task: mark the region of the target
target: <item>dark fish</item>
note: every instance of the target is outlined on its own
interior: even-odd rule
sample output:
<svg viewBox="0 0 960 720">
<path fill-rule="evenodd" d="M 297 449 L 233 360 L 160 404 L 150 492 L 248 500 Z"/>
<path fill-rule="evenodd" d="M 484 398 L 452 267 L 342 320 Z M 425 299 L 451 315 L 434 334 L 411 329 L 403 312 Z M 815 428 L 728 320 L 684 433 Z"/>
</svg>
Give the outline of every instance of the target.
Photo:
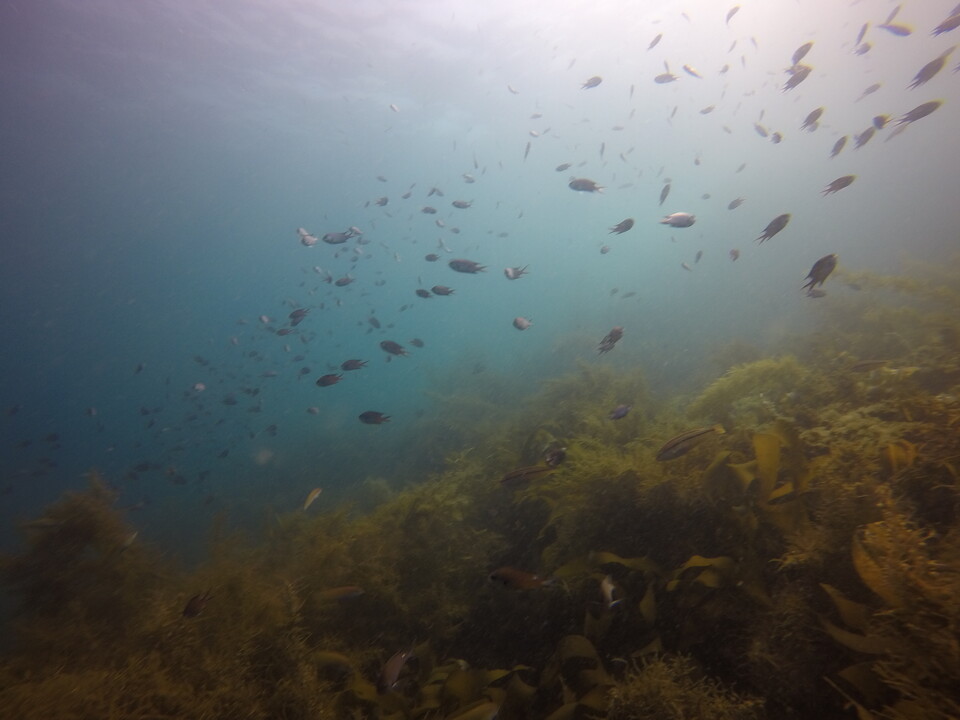
<svg viewBox="0 0 960 720">
<path fill-rule="evenodd" d="M 677 76 L 669 72 L 665 72 L 656 76 L 653 81 L 658 84 L 667 84 L 675 81 L 679 79 Z"/>
<path fill-rule="evenodd" d="M 512 590 L 533 590 L 554 583 L 553 579 L 549 578 L 545 578 L 538 575 L 511 567 L 502 567 L 492 572 L 488 577 L 490 581 Z"/>
<path fill-rule="evenodd" d="M 316 379 L 316 385 L 320 387 L 325 387 L 330 386 L 338 382 L 342 379 L 342 375 L 338 374 L 326 374 Z"/>
<path fill-rule="evenodd" d="M 566 170 L 570 168 L 571 167 L 571 163 L 564 163 L 559 165 L 554 169 L 558 172 L 561 172 Z"/>
<path fill-rule="evenodd" d="M 740 251 L 737 249 L 731 249 L 729 252 L 729 256 L 731 260 L 732 261 L 737 261 L 740 255 Z"/>
<path fill-rule="evenodd" d="M 356 359 L 350 359 L 341 363 L 341 369 L 345 371 L 351 371 L 358 370 L 367 365 L 367 361 Z"/>
<path fill-rule="evenodd" d="M 806 278 L 807 282 L 801 288 L 808 290 L 809 296 L 818 285 L 822 286 L 824 282 L 836 267 L 838 259 L 837 254 L 830 254 L 821 258 L 815 262 Z"/>
<path fill-rule="evenodd" d="M 572 190 L 580 192 L 602 192 L 605 187 L 597 185 L 593 180 L 583 178 L 574 178 L 567 184 Z"/>
<path fill-rule="evenodd" d="M 856 175 L 846 175 L 838 178 L 831 182 L 821 193 L 825 196 L 837 192 L 847 187 L 853 183 L 856 178 Z"/>
<path fill-rule="evenodd" d="M 766 127 L 765 127 L 759 123 L 754 123 L 754 128 L 756 133 L 765 139 L 769 136 L 769 132 Z"/>
<path fill-rule="evenodd" d="M 792 57 L 792 65 L 794 66 L 798 65 L 803 58 L 807 55 L 812 48 L 814 43 L 810 41 L 797 48 Z"/>
<path fill-rule="evenodd" d="M 385 340 L 380 342 L 380 348 L 391 355 L 402 356 L 409 354 L 400 344 L 393 341 Z"/>
<path fill-rule="evenodd" d="M 416 295 L 422 298 L 432 298 L 431 292 L 427 290 L 422 288 L 418 288 L 414 291 Z"/>
<path fill-rule="evenodd" d="M 741 206 L 746 199 L 739 197 L 729 202 L 727 206 L 728 210 L 732 210 L 737 208 Z"/>
<path fill-rule="evenodd" d="M 936 36 L 953 30 L 960 26 L 960 12 L 958 12 L 949 17 L 934 28 L 931 34 Z"/>
<path fill-rule="evenodd" d="M 610 228 L 609 232 L 611 233 L 621 234 L 630 230 L 634 225 L 635 219 L 629 218 L 622 221 L 616 225 Z"/>
<path fill-rule="evenodd" d="M 662 206 L 665 200 L 668 196 L 670 192 L 671 188 L 671 183 L 666 183 L 662 189 L 660 195 L 659 201 L 659 205 Z"/>
<path fill-rule="evenodd" d="M 349 232 L 345 232 L 327 233 L 321 238 L 325 243 L 334 245 L 337 244 L 343 244 L 353 236 L 353 233 Z"/>
<path fill-rule="evenodd" d="M 429 262 L 435 262 L 439 260 L 440 256 L 434 253 L 430 253 L 426 255 L 424 259 Z"/>
<path fill-rule="evenodd" d="M 182 617 L 187 618 L 194 618 L 200 615 L 207 605 L 212 596 L 209 590 L 201 594 L 195 595 L 188 600 L 182 611 Z"/>
<path fill-rule="evenodd" d="M 622 404 L 617 406 L 614 410 L 609 413 L 609 419 L 616 420 L 624 418 L 629 412 L 631 408 L 631 406 L 624 404 Z"/>
<path fill-rule="evenodd" d="M 389 422 L 391 416 L 388 416 L 376 411 L 365 411 L 358 416 L 360 421 L 365 424 L 377 425 Z"/>
<path fill-rule="evenodd" d="M 836 157 L 844 148 L 848 140 L 848 136 L 843 136 L 837 140 L 832 149 L 830 154 L 830 158 Z"/>
<path fill-rule="evenodd" d="M 883 115 L 878 115 L 873 118 L 872 121 L 873 126 L 878 130 L 884 129 L 891 119 L 890 115 L 882 114 Z"/>
<path fill-rule="evenodd" d="M 485 270 L 485 267 L 473 261 L 465 259 L 453 259 L 448 264 L 450 268 L 458 272 L 469 274 L 474 274 Z"/>
<path fill-rule="evenodd" d="M 400 651 L 393 655 L 383 666 L 379 675 L 377 685 L 377 689 L 380 694 L 384 694 L 395 689 L 401 672 L 407 661 L 413 657 L 413 650 L 407 651 Z"/>
<path fill-rule="evenodd" d="M 868 96 L 874 93 L 881 88 L 881 83 L 876 83 L 871 85 L 864 90 L 861 95 L 855 102 L 858 102 Z"/>
<path fill-rule="evenodd" d="M 424 343 L 421 339 L 417 338 L 414 338 L 409 341 L 411 345 L 418 348 L 422 348 L 424 347 Z"/>
<path fill-rule="evenodd" d="M 725 23 L 729 25 L 729 22 L 736 14 L 740 9 L 739 5 L 731 8 L 728 12 L 726 16 Z"/>
<path fill-rule="evenodd" d="M 460 209 L 466 209 L 472 207 L 472 201 L 455 200 L 451 203 L 453 207 Z"/>
<path fill-rule="evenodd" d="M 725 431 L 721 425 L 700 428 L 684 432 L 667 441 L 656 454 L 656 461 L 665 461 L 679 458 L 687 453 L 696 446 L 715 433 L 722 435 Z"/>
<path fill-rule="evenodd" d="M 524 161 L 526 160 L 530 152 L 532 145 L 532 144 L 529 140 L 526 144 L 524 153 L 523 157 Z"/>
<path fill-rule="evenodd" d="M 805 129 L 811 132 L 817 129 L 819 119 L 822 115 L 825 109 L 824 107 L 820 107 L 808 113 L 801 126 L 801 130 Z"/>
<path fill-rule="evenodd" d="M 869 27 L 869 23 L 864 23 L 861 27 L 859 31 L 856 39 L 854 45 L 859 45 L 863 39 Z"/>
<path fill-rule="evenodd" d="M 867 53 L 872 49 L 872 44 L 866 42 L 859 45 L 855 48 L 854 53 L 859 56 L 865 55 Z"/>
<path fill-rule="evenodd" d="M 783 138 L 782 134 L 779 132 L 773 132 L 770 137 L 771 142 L 775 144 L 779 144 Z"/>
<path fill-rule="evenodd" d="M 806 296 L 814 299 L 821 298 L 826 296 L 826 291 L 819 289 L 811 289 L 807 291 Z"/>
<path fill-rule="evenodd" d="M 389 200 L 386 196 L 383 196 L 378 198 L 375 202 L 376 205 L 382 207 L 386 206 L 388 204 Z"/>
<path fill-rule="evenodd" d="M 582 89 L 588 89 L 596 87 L 602 83 L 602 77 L 598 76 L 593 76 L 581 85 Z"/>
<path fill-rule="evenodd" d="M 855 150 L 867 144 L 874 135 L 876 131 L 875 127 L 871 125 L 858 135 L 854 136 L 854 148 Z"/>
<path fill-rule="evenodd" d="M 428 193 L 427 197 L 430 197 L 436 195 L 440 197 L 444 197 L 443 191 L 436 187 L 432 187 Z"/>
<path fill-rule="evenodd" d="M 788 91 L 796 87 L 806 79 L 812 71 L 813 68 L 810 66 L 799 64 L 790 69 L 791 76 L 785 84 L 782 90 L 784 92 Z"/>
<path fill-rule="evenodd" d="M 604 354 L 613 349 L 616 344 L 623 336 L 623 326 L 615 326 L 602 340 L 598 347 L 599 354 Z"/>
<path fill-rule="evenodd" d="M 424 206 L 421 208 L 421 212 L 425 214 L 436 214 L 437 212 L 436 208 L 434 208 L 430 206 Z"/>
<path fill-rule="evenodd" d="M 698 250 L 695 256 L 695 263 L 698 263 L 700 259 L 701 259 L 703 255 L 703 251 L 702 250 Z"/>
<path fill-rule="evenodd" d="M 887 31 L 894 35 L 901 37 L 905 37 L 912 34 L 912 29 L 904 25 L 898 24 L 886 23 L 878 26 L 878 27 Z"/>
<path fill-rule="evenodd" d="M 350 284 L 354 281 L 353 277 L 349 275 L 337 279 L 333 284 L 338 287 L 342 287 L 346 286 Z"/>
<path fill-rule="evenodd" d="M 446 286 L 440 285 L 436 285 L 431 288 L 431 290 L 435 295 L 444 296 L 448 296 L 454 294 L 454 290 Z"/>
<path fill-rule="evenodd" d="M 942 105 L 942 101 L 936 100 L 924 103 L 909 111 L 896 121 L 897 126 L 907 125 L 929 115 L 936 110 Z"/>
<path fill-rule="evenodd" d="M 653 49 L 661 40 L 663 36 L 661 32 L 655 36 L 652 40 L 648 46 L 648 50 Z"/>
<path fill-rule="evenodd" d="M 381 329 L 381 324 L 377 318 L 371 315 L 367 320 L 368 324 L 370 324 L 373 328 L 377 329 Z"/>
<path fill-rule="evenodd" d="M 500 483 L 506 485 L 518 484 L 554 471 L 555 467 L 548 465 L 535 465 L 518 468 L 510 471 L 501 478 Z"/>
<path fill-rule="evenodd" d="M 954 48 L 951 47 L 939 56 L 922 67 L 918 72 L 909 85 L 907 89 L 914 89 L 924 84 L 934 77 L 945 65 L 950 54 Z"/>
<path fill-rule="evenodd" d="M 770 239 L 786 227 L 791 217 L 789 213 L 785 214 L 782 214 L 773 219 L 766 227 L 762 233 L 757 239 L 760 243 Z"/>
</svg>

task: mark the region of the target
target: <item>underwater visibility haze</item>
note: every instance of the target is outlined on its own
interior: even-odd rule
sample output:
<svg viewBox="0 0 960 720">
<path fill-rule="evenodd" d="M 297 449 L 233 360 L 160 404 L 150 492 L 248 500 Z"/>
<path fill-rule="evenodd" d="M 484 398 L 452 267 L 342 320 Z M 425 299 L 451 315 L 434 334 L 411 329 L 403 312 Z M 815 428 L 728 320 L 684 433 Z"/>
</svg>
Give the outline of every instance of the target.
<svg viewBox="0 0 960 720">
<path fill-rule="evenodd" d="M 0 588 L 0 708 L 13 718 L 202 718 L 859 718 L 960 718 L 960 238 L 959 234 L 960 8 L 950 0 L 593 1 L 275 0 L 120 2 L 116 0 L 0 0 L 0 324 Z"/>
</svg>

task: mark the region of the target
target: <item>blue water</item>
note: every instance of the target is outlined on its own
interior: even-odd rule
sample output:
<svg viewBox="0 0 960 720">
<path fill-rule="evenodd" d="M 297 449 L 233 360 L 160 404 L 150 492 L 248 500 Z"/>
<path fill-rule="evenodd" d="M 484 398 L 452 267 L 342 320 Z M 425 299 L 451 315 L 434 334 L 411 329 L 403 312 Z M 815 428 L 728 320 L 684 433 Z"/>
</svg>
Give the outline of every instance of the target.
<svg viewBox="0 0 960 720">
<path fill-rule="evenodd" d="M 812 332 L 854 292 L 834 277 L 820 300 L 804 297 L 799 286 L 816 258 L 838 252 L 841 270 L 903 273 L 915 262 L 939 263 L 957 250 L 958 54 L 925 86 L 908 91 L 912 77 L 960 36 L 929 33 L 953 9 L 952 0 L 903 2 L 895 20 L 914 29 L 904 38 L 879 28 L 896 2 L 746 1 L 728 24 L 717 2 L 471 2 L 204 2 L 131 3 L 106 0 L 4 0 L 0 5 L 0 305 L 2 309 L 1 542 L 12 542 L 15 526 L 97 469 L 120 490 L 120 504 L 141 504 L 143 533 L 185 553 L 219 512 L 253 526 L 270 510 L 295 508 L 315 485 L 335 504 L 372 477 L 399 485 L 438 470 L 449 443 L 435 421 L 463 398 L 478 396 L 508 412 L 544 380 L 572 370 L 578 360 L 642 370 L 661 399 L 695 390 L 717 372 L 708 356 L 738 339 L 775 352 L 782 338 Z M 827 157 L 837 137 L 861 133 L 879 113 L 898 117 L 929 99 L 943 106 L 894 138 L 889 125 L 862 148 Z M 796 90 L 781 92 L 794 49 L 811 40 L 811 74 Z M 319 235 L 359 227 L 367 244 L 301 246 L 297 227 Z M 335 386 L 318 389 L 313 381 L 353 356 L 370 362 Z M 771 219 L 786 211 L 793 216 L 786 230 L 761 246 L 753 241 Z M 614 324 L 626 329 L 615 351 L 599 359 L 595 346 Z M 677 210 L 696 214 L 695 226 L 673 230 L 657 220 Z M 472 258 L 488 269 L 466 276 L 446 267 L 451 258 Z M 292 335 L 274 334 L 298 306 L 310 312 Z M 826 198 L 819 193 L 833 178 L 855 173 L 854 185 Z M 606 187 L 602 194 L 574 193 L 570 178 L 587 177 Z M 802 118 L 819 105 L 827 108 L 816 132 L 801 132 Z M 378 343 L 389 338 L 411 350 L 388 363 Z M 366 409 L 388 413 L 392 421 L 374 428 L 356 419 Z M 313 266 L 356 281 L 343 289 L 327 284 Z M 455 295 L 420 299 L 414 289 L 450 285 Z M 868 21 L 869 53 L 853 54 L 857 32 Z M 502 268 L 525 265 L 530 275 L 508 282 Z M 637 225 L 621 236 L 606 230 L 629 216 Z M 755 122 L 785 137 L 779 145 L 759 136 Z M 522 333 L 510 325 L 517 315 L 534 322 Z M 677 82 L 656 85 L 667 63 Z M 658 198 L 667 177 L 672 190 L 661 208 Z M 595 74 L 604 78 L 598 88 L 580 89 Z M 865 87 L 883 85 L 858 103 Z"/>
</svg>

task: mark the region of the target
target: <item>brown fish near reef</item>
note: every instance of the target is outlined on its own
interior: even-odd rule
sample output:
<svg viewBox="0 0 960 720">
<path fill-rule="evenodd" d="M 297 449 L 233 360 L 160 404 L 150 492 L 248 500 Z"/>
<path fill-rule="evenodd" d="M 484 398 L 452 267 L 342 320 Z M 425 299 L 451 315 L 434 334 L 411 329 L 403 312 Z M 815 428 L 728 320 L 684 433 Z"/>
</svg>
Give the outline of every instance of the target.
<svg viewBox="0 0 960 720">
<path fill-rule="evenodd" d="M 885 360 L 867 360 L 863 361 L 860 361 L 849 367 L 849 371 L 854 372 L 870 372 L 882 368 L 889 364 L 889 361 Z"/>
<path fill-rule="evenodd" d="M 363 411 L 358 417 L 362 423 L 372 425 L 377 425 L 389 422 L 390 418 L 391 417 L 377 411 Z"/>
<path fill-rule="evenodd" d="M 602 340 L 598 347 L 599 354 L 604 354 L 613 349 L 616 344 L 623 336 L 623 326 L 614 326 Z"/>
<path fill-rule="evenodd" d="M 837 254 L 830 254 L 821 258 L 815 262 L 806 278 L 805 279 L 809 281 L 801 287 L 811 292 L 818 285 L 822 285 L 827 278 L 833 271 L 836 267 L 838 259 Z"/>
<path fill-rule="evenodd" d="M 721 424 L 709 427 L 705 427 L 687 431 L 676 436 L 665 443 L 656 454 L 656 461 L 665 461 L 678 458 L 686 454 L 699 444 L 714 434 L 723 434 L 725 431 Z"/>
<path fill-rule="evenodd" d="M 599 186 L 595 181 L 585 178 L 574 178 L 567 184 L 571 189 L 578 192 L 602 192 L 604 188 L 603 186 Z"/>
<path fill-rule="evenodd" d="M 778 216 L 771 221 L 766 227 L 762 233 L 757 239 L 761 244 L 765 241 L 770 239 L 785 228 L 791 217 L 790 213 L 786 213 Z"/>
<path fill-rule="evenodd" d="M 609 231 L 612 235 L 612 233 L 621 234 L 630 230 L 634 226 L 635 222 L 633 218 L 627 218 L 609 229 Z"/>
<path fill-rule="evenodd" d="M 337 383 L 344 377 L 340 374 L 325 374 L 317 379 L 316 382 L 317 386 L 321 387 L 325 387 L 333 385 Z"/>
<path fill-rule="evenodd" d="M 407 661 L 414 657 L 412 649 L 407 651 L 399 651 L 392 656 L 389 660 L 385 662 L 378 677 L 377 690 L 380 694 L 384 694 L 395 689 L 401 672 Z"/>
<path fill-rule="evenodd" d="M 825 196 L 837 192 L 851 185 L 857 177 L 854 175 L 846 175 L 838 178 L 832 181 L 821 193 Z"/>
<path fill-rule="evenodd" d="M 534 465 L 518 468 L 510 471 L 501 478 L 500 483 L 504 485 L 510 485 L 522 483 L 549 473 L 555 471 L 555 467 L 539 465 Z"/>
<path fill-rule="evenodd" d="M 402 345 L 393 341 L 385 340 L 380 342 L 381 349 L 390 354 L 393 355 L 403 356 L 408 354 Z"/>
<path fill-rule="evenodd" d="M 554 583 L 553 578 L 546 578 L 539 575 L 508 566 L 492 571 L 487 578 L 492 582 L 512 590 L 534 590 Z"/>
<path fill-rule="evenodd" d="M 346 585 L 322 590 L 317 593 L 317 597 L 323 601 L 333 601 L 342 602 L 354 599 L 365 594 L 363 588 L 353 585 Z"/>
<path fill-rule="evenodd" d="M 210 599 L 212 598 L 211 591 L 208 590 L 203 593 L 195 595 L 188 600 L 182 611 L 182 617 L 187 618 L 194 618 L 200 615 L 206 607 Z"/>
</svg>

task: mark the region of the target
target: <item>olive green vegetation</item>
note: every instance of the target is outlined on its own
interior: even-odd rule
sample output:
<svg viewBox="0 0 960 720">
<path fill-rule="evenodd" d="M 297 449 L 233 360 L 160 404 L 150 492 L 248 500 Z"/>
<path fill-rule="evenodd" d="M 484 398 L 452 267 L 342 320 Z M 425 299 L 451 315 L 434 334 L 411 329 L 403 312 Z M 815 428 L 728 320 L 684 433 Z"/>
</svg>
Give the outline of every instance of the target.
<svg viewBox="0 0 960 720">
<path fill-rule="evenodd" d="M 704 387 L 657 406 L 638 371 L 614 370 L 603 359 L 584 362 L 508 412 L 480 396 L 459 394 L 417 428 L 424 456 L 446 448 L 439 471 L 399 491 L 386 477 L 366 486 L 384 500 L 374 507 L 289 512 L 271 518 L 265 536 L 253 542 L 215 526 L 206 563 L 190 571 L 175 567 L 134 537 L 105 484 L 94 477 L 88 490 L 67 495 L 24 529 L 24 549 L 0 562 L 3 581 L 16 602 L 14 647 L 0 663 L 0 706 L 5 716 L 27 718 L 442 718 L 519 720 L 604 717 L 616 720 L 680 718 L 876 718 L 940 720 L 960 717 L 960 501 L 960 297 L 956 265 L 940 282 L 861 275 L 839 277 L 829 299 L 811 301 L 817 330 L 785 343 L 782 355 L 754 357 L 732 342 L 733 365 Z M 679 432 L 717 423 L 725 427 L 676 460 L 656 462 L 657 448 Z M 508 565 L 554 578 L 537 589 L 509 589 L 487 582 L 490 571 Z M 563 446 L 568 455 L 553 471 L 506 484 L 499 481 L 510 470 L 542 463 L 544 450 Z M 377 692 L 382 664 L 399 650 L 413 650 L 392 690 Z M 634 409 L 622 420 L 609 420 L 610 409 L 625 401 Z M 364 594 L 331 590 L 360 585 Z M 604 586 L 620 599 L 611 607 Z"/>
</svg>

